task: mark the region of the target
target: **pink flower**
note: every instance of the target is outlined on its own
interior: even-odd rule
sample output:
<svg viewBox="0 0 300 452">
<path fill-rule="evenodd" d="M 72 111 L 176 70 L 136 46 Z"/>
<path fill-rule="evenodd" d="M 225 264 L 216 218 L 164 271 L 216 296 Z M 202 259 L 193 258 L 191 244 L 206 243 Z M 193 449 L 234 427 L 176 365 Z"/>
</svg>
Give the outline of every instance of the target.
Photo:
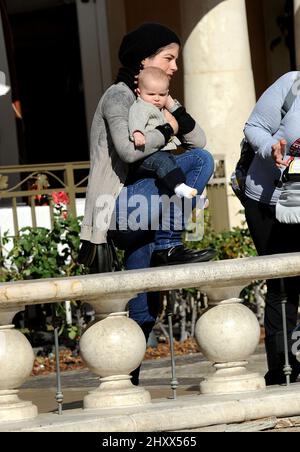
<svg viewBox="0 0 300 452">
<path fill-rule="evenodd" d="M 69 204 L 70 200 L 68 195 L 64 192 L 56 192 L 52 193 L 52 198 L 55 204 L 57 205 L 61 204 L 65 204 L 65 205 Z"/>
</svg>

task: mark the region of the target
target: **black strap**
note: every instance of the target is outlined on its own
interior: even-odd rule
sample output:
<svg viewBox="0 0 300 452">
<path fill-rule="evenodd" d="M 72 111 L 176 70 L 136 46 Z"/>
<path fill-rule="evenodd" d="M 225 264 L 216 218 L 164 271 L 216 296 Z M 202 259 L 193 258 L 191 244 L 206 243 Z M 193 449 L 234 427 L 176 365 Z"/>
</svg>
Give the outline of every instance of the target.
<svg viewBox="0 0 300 452">
<path fill-rule="evenodd" d="M 117 253 L 117 250 L 113 241 L 109 236 L 107 239 L 110 249 L 112 257 L 112 266 L 115 272 L 116 271 L 121 271 L 122 269 L 122 265 L 120 261 L 119 257 Z"/>
<path fill-rule="evenodd" d="M 291 108 L 295 100 L 299 93 L 300 87 L 300 83 L 299 85 L 300 79 L 300 72 L 297 77 L 289 91 L 286 97 L 283 105 L 281 110 L 282 116 L 282 120 Z"/>
</svg>

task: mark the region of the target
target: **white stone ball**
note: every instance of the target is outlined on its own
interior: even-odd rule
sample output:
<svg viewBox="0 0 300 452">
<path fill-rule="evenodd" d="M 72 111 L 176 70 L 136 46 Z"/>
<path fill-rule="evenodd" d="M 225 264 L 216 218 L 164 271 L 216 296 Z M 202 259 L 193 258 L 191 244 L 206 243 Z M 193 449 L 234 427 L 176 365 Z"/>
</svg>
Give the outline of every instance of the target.
<svg viewBox="0 0 300 452">
<path fill-rule="evenodd" d="M 19 388 L 27 379 L 30 375 L 34 364 L 34 354 L 31 345 L 24 335 L 15 329 L 0 329 L 0 390 Z"/>
<path fill-rule="evenodd" d="M 260 326 L 254 314 L 246 307 L 239 303 L 226 304 L 225 303 L 208 310 L 199 319 L 196 326 L 196 338 L 202 352 L 207 359 L 214 363 L 238 362 L 247 360 L 255 351 L 259 343 L 260 337 Z"/>
<path fill-rule="evenodd" d="M 125 316 L 111 316 L 90 326 L 80 339 L 80 352 L 83 359 L 91 371 L 92 371 L 101 377 L 105 377 L 117 375 L 128 375 L 141 364 L 145 354 L 146 348 L 146 340 L 143 332 L 137 323 Z"/>
</svg>

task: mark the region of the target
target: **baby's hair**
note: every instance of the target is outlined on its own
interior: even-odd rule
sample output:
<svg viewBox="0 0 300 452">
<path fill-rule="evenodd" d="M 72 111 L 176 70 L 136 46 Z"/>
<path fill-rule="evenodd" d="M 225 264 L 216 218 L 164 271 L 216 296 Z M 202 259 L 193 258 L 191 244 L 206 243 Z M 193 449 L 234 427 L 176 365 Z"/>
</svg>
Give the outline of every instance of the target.
<svg viewBox="0 0 300 452">
<path fill-rule="evenodd" d="M 153 66 L 145 68 L 141 71 L 138 77 L 138 82 L 139 86 L 145 86 L 145 83 L 147 83 L 147 80 L 152 79 L 150 80 L 165 81 L 167 85 L 168 87 L 169 85 L 169 78 L 165 72 L 161 69 L 157 67 L 151 67 Z"/>
</svg>

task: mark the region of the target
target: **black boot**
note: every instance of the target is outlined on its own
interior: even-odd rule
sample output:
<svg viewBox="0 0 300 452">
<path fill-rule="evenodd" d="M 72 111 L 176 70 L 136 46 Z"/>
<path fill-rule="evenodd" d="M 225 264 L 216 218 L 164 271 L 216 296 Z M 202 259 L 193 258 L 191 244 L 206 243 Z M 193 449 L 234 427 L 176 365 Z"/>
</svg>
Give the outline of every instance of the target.
<svg viewBox="0 0 300 452">
<path fill-rule="evenodd" d="M 142 329 L 145 336 L 146 344 L 148 341 L 148 339 L 151 332 L 155 324 L 155 322 L 147 322 L 141 325 L 140 324 L 141 329 Z M 141 368 L 141 364 L 140 366 L 131 372 L 130 374 L 132 378 L 131 377 L 131 382 L 134 386 L 138 386 L 139 384 L 139 377 Z"/>
<path fill-rule="evenodd" d="M 131 374 L 130 374 L 132 378 L 131 377 L 131 382 L 134 386 L 138 386 L 139 384 L 139 376 L 141 368 L 141 364 L 138 368 L 131 372 Z"/>
<path fill-rule="evenodd" d="M 286 383 L 286 376 L 283 369 L 285 364 L 285 358 L 283 354 L 280 361 L 280 363 L 281 369 L 272 369 L 267 372 L 264 378 L 265 378 L 266 384 L 267 386 L 276 385 L 282 385 Z M 290 365 L 292 368 L 292 372 L 290 376 L 290 382 L 293 383 L 297 382 L 298 377 L 300 372 L 299 365 L 300 364 L 296 359 L 294 355 L 290 353 L 289 356 L 289 361 Z"/>
<path fill-rule="evenodd" d="M 286 383 L 286 375 L 284 374 L 285 358 L 284 347 L 283 334 L 282 330 L 275 335 L 270 336 L 265 338 L 265 344 L 267 356 L 268 364 L 268 371 L 265 376 L 266 386 L 275 385 L 280 385 Z M 289 336 L 289 342 L 288 346 L 289 350 L 289 362 L 292 369 L 292 373 L 290 377 L 291 384 L 296 382 L 300 372 L 300 364 L 296 358 L 296 357 L 291 351 L 291 340 Z"/>
<path fill-rule="evenodd" d="M 151 267 L 165 266 L 172 265 L 177 265 L 189 263 L 196 263 L 209 261 L 216 257 L 216 251 L 210 248 L 202 250 L 192 250 L 182 245 L 163 250 L 157 250 L 152 253 L 151 263 Z"/>
</svg>

